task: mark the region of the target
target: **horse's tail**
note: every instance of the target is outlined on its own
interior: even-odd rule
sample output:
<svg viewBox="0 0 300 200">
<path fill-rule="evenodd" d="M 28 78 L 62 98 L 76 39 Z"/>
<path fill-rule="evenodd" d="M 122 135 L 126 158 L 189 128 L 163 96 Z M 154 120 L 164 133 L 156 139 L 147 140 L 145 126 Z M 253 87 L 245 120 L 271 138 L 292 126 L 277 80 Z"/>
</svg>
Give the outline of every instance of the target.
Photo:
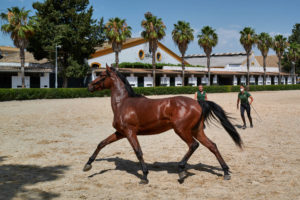
<svg viewBox="0 0 300 200">
<path fill-rule="evenodd" d="M 243 143 L 239 134 L 235 128 L 229 120 L 230 117 L 228 115 L 220 106 L 215 103 L 211 101 L 204 101 L 200 100 L 198 102 L 202 108 L 202 114 L 204 118 L 204 122 L 205 121 L 211 118 L 211 117 L 217 121 L 220 122 L 223 127 L 229 134 L 235 143 L 235 144 L 241 148 L 242 148 L 242 143 Z"/>
</svg>

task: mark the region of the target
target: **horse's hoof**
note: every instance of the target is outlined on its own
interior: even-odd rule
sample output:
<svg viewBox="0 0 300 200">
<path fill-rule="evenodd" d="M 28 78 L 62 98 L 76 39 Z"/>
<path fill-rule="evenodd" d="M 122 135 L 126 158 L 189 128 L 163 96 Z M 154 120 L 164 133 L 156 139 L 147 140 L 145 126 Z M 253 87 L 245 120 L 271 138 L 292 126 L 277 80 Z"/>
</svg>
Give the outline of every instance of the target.
<svg viewBox="0 0 300 200">
<path fill-rule="evenodd" d="M 149 183 L 148 179 L 140 179 L 142 180 L 138 183 L 141 184 L 148 184 Z"/>
<path fill-rule="evenodd" d="M 229 175 L 224 175 L 224 180 L 230 180 L 231 178 L 231 176 Z"/>
<path fill-rule="evenodd" d="M 183 179 L 187 176 L 187 172 L 186 171 L 183 171 L 179 172 L 179 180 L 185 180 Z"/>
<path fill-rule="evenodd" d="M 85 172 L 90 170 L 92 167 L 92 165 L 90 164 L 86 164 L 83 169 L 84 172 L 85 170 Z"/>
<path fill-rule="evenodd" d="M 184 179 L 178 179 L 178 181 L 181 185 L 184 181 Z"/>
</svg>

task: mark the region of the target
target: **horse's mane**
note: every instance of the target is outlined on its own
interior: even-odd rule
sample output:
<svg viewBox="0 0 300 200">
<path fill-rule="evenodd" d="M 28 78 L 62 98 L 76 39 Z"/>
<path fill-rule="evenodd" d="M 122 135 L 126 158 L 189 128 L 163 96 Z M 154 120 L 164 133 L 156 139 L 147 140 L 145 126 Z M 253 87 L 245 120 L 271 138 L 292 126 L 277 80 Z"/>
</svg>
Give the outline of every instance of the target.
<svg viewBox="0 0 300 200">
<path fill-rule="evenodd" d="M 126 91 L 127 91 L 129 96 L 132 97 L 143 97 L 143 95 L 135 93 L 133 89 L 124 75 L 115 69 L 116 68 L 111 67 L 111 68 L 117 75 L 121 80 L 124 83 Z"/>
</svg>

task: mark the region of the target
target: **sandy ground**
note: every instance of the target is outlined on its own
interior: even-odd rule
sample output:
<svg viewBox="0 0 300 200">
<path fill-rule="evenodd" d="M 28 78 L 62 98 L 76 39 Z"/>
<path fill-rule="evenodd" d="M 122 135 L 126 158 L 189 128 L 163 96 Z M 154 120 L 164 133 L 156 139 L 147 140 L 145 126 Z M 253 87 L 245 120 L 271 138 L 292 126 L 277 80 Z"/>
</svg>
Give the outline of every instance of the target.
<svg viewBox="0 0 300 200">
<path fill-rule="evenodd" d="M 82 168 L 99 142 L 115 130 L 111 127 L 113 114 L 110 105 L 110 98 L 97 98 L 0 102 L 0 199 L 8 200 L 13 199 L 217 199 L 300 199 L 300 90 L 296 91 L 252 92 L 255 101 L 253 105 L 262 119 L 262 123 L 252 109 L 252 115 L 254 119 L 254 129 L 238 130 L 246 146 L 243 151 L 238 149 L 224 129 L 212 125 L 206 128 L 206 134 L 217 144 L 220 151 L 232 171 L 232 179 L 228 181 L 223 181 L 223 173 L 214 155 L 201 145 L 191 158 L 187 167 L 190 175 L 182 185 L 178 183 L 177 165 L 187 150 L 186 144 L 172 131 L 153 136 L 143 136 L 139 137 L 145 160 L 149 168 L 149 185 L 139 185 L 141 173 L 140 166 L 134 153 L 127 140 L 122 140 L 112 144 L 103 149 L 94 163 L 91 171 L 83 172 Z M 238 119 L 233 124 L 241 125 L 239 113 L 236 109 L 236 101 L 237 93 L 227 93 L 225 94 L 209 94 L 208 98 L 216 102 Z M 158 96 L 153 98 L 163 98 Z"/>
</svg>

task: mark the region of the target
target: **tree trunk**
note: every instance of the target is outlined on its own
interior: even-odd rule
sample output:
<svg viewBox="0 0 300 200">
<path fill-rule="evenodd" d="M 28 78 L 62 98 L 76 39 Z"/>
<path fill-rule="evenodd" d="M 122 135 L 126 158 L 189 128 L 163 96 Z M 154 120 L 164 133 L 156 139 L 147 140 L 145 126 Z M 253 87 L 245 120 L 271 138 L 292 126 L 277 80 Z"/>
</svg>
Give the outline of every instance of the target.
<svg viewBox="0 0 300 200">
<path fill-rule="evenodd" d="M 67 79 L 66 75 L 64 75 L 63 80 L 63 86 L 61 87 L 66 88 L 68 87 L 68 77 Z"/>
<path fill-rule="evenodd" d="M 292 84 L 296 84 L 295 75 L 296 77 L 295 72 L 295 68 L 296 62 L 297 61 L 293 62 L 293 73 L 292 80 Z"/>
<path fill-rule="evenodd" d="M 210 55 L 207 55 L 207 61 L 208 75 L 208 81 L 207 85 L 210 86 Z"/>
<path fill-rule="evenodd" d="M 24 71 L 25 59 L 25 52 L 24 47 L 20 47 L 20 51 L 21 67 L 21 74 L 22 84 L 22 88 L 25 88 L 25 75 Z"/>
<path fill-rule="evenodd" d="M 152 48 L 152 61 L 153 75 L 153 87 L 157 86 L 156 85 L 156 73 L 155 58 L 155 52 L 156 52 L 154 48 Z"/>
<path fill-rule="evenodd" d="M 247 52 L 247 86 L 249 86 L 250 80 L 249 82 L 250 78 L 248 77 L 250 77 L 249 68 L 249 63 L 250 65 L 249 60 L 250 53 Z"/>
<path fill-rule="evenodd" d="M 278 56 L 278 60 L 279 60 L 278 64 L 279 76 L 278 85 L 282 84 L 281 83 L 281 56 Z"/>
<path fill-rule="evenodd" d="M 182 86 L 185 86 L 185 81 L 184 83 L 185 77 L 185 69 L 184 58 L 184 54 L 182 54 Z"/>
<path fill-rule="evenodd" d="M 118 66 L 119 62 L 119 52 L 117 51 L 116 50 L 115 55 L 116 68 L 117 72 L 119 70 Z"/>
<path fill-rule="evenodd" d="M 266 85 L 266 56 L 263 56 L 263 64 L 264 74 L 264 78 L 263 85 Z"/>
</svg>

